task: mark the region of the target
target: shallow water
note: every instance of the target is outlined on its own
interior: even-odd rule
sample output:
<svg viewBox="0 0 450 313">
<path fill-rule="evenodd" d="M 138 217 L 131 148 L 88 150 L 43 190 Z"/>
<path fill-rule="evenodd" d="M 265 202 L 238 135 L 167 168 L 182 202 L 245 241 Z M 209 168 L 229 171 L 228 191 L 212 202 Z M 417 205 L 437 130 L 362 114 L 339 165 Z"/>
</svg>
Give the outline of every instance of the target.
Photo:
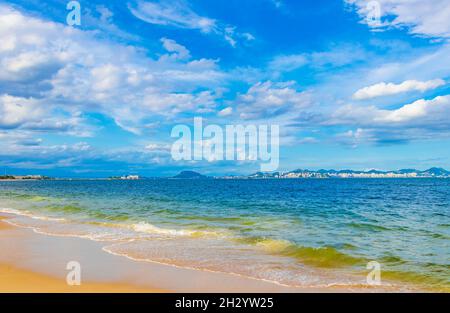
<svg viewBox="0 0 450 313">
<path fill-rule="evenodd" d="M 157 179 L 136 181 L 52 181 L 0 182 L 0 211 L 14 214 L 13 223 L 34 228 L 41 233 L 82 237 L 105 242 L 105 251 L 141 260 L 148 260 L 207 270 L 230 272 L 289 285 L 307 286 L 354 285 L 366 284 L 367 266 L 368 261 L 376 261 L 381 264 L 383 284 L 397 284 L 400 289 L 406 283 L 448 292 L 450 284 L 450 179 L 344 179 L 234 180 L 179 180 Z"/>
</svg>

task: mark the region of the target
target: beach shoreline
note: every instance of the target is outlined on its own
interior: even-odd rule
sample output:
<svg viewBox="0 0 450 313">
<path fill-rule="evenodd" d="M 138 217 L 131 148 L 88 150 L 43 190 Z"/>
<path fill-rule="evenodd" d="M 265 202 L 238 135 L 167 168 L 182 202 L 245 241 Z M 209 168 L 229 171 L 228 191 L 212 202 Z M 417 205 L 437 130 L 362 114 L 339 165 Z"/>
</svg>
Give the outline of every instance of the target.
<svg viewBox="0 0 450 313">
<path fill-rule="evenodd" d="M 65 280 L 58 277 L 19 267 L 11 262 L 0 262 L 0 293 L 33 293 L 37 292 L 42 293 L 101 293 L 105 292 L 110 293 L 144 293 L 165 292 L 164 290 L 135 286 L 124 282 L 110 283 L 88 282 L 78 285 L 68 285 Z M 11 225 L 5 222 L 5 217 L 0 215 L 0 240 L 13 240 L 14 236 L 20 236 L 22 235 L 20 231 L 13 235 L 10 234 L 18 231 L 17 227 Z M 2 236 L 5 232 L 11 232 L 6 237 Z"/>
<path fill-rule="evenodd" d="M 227 273 L 181 267 L 174 265 L 132 259 L 122 255 L 117 255 L 104 249 L 104 243 L 84 238 L 43 234 L 32 228 L 15 226 L 7 221 L 12 217 L 3 212 L 0 216 L 0 250 L 9 252 L 0 256 L 0 292 L 29 292 L 96 293 L 100 292 L 139 293 L 184 292 L 201 293 L 205 292 L 222 293 L 241 292 L 245 293 L 272 292 L 276 293 L 355 292 L 410 292 L 384 286 L 377 287 L 368 285 L 348 286 L 337 285 L 324 287 L 310 286 L 288 286 L 272 282 L 231 273 Z M 69 286 L 66 282 L 66 277 L 69 272 L 66 268 L 68 263 L 74 261 L 79 262 L 82 270 L 82 286 Z"/>
<path fill-rule="evenodd" d="M 218 273 L 185 268 L 157 263 L 135 261 L 125 257 L 111 254 L 103 251 L 101 243 L 81 238 L 52 236 L 36 233 L 32 229 L 19 227 L 7 223 L 8 217 L 0 214 L 0 250 L 9 252 L 0 256 L 0 292 L 61 292 L 65 293 L 92 292 L 120 292 L 129 293 L 142 292 L 146 293 L 177 292 L 291 292 L 331 292 L 337 290 L 329 289 L 287 287 L 273 283 L 226 273 Z M 70 286 L 66 284 L 67 263 L 71 261 L 79 261 L 82 269 L 82 281 L 81 286 Z"/>
</svg>

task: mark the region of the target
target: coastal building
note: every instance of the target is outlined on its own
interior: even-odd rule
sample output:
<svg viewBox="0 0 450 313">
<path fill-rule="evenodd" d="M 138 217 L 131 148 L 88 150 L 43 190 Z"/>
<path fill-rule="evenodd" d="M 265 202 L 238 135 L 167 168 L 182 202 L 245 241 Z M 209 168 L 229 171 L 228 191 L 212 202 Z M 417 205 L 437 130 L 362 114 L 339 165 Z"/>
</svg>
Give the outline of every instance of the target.
<svg viewBox="0 0 450 313">
<path fill-rule="evenodd" d="M 140 178 L 140 176 L 136 175 L 126 175 L 128 176 L 123 176 L 119 178 L 122 180 L 139 180 Z"/>
<path fill-rule="evenodd" d="M 286 179 L 295 178 L 344 178 L 342 179 L 351 178 L 428 178 L 433 177 L 446 178 L 450 178 L 450 172 L 439 168 L 433 168 L 425 171 L 420 171 L 411 169 L 407 169 L 395 171 L 382 171 L 376 170 L 364 171 L 342 170 L 343 171 L 329 170 L 320 170 L 316 171 L 308 170 L 297 170 L 289 172 L 275 173 L 267 173 L 259 172 L 245 177 L 247 178 L 256 179 L 261 179 L 282 178 Z"/>
</svg>

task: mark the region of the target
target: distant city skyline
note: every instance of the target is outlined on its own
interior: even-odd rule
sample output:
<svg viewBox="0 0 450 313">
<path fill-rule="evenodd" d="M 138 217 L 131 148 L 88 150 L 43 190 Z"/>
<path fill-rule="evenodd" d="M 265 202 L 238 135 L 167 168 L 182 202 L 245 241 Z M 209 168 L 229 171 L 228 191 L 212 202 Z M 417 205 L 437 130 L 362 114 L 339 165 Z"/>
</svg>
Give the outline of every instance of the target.
<svg viewBox="0 0 450 313">
<path fill-rule="evenodd" d="M 20 175 L 8 174 L 0 175 L 0 180 L 8 180 L 12 179 L 25 180 L 70 179 L 74 178 L 83 179 L 101 179 L 124 180 L 137 180 L 149 178 L 184 178 L 188 179 L 195 178 L 250 178 L 430 178 L 434 177 L 441 178 L 450 178 L 450 171 L 443 168 L 438 168 L 434 167 L 425 170 L 415 169 L 381 170 L 372 169 L 368 170 L 332 169 L 325 169 L 313 170 L 300 168 L 288 171 L 259 172 L 235 175 L 225 175 L 227 174 L 209 176 L 195 171 L 187 170 L 181 171 L 175 175 L 167 176 L 141 176 L 137 174 L 130 174 L 116 175 L 105 177 L 93 177 L 85 176 L 71 177 L 57 176 L 53 177 L 37 174 Z"/>
<path fill-rule="evenodd" d="M 0 172 L 15 175 L 35 174 L 57 177 L 104 177 L 127 175 L 154 177 L 172 176 L 183 170 L 193 170 L 206 175 L 246 175 L 259 171 L 260 161 L 217 161 L 211 160 L 175 161 L 171 155 L 171 131 L 176 124 L 193 125 L 194 117 L 202 117 L 205 123 L 219 125 L 280 125 L 279 171 L 291 171 L 298 168 L 319 169 L 383 170 L 443 168 L 450 169 L 450 13 L 448 1 L 352 0 L 306 1 L 283 0 L 173 1 L 80 1 L 80 25 L 68 26 L 68 1 L 11 0 L 0 3 Z"/>
</svg>

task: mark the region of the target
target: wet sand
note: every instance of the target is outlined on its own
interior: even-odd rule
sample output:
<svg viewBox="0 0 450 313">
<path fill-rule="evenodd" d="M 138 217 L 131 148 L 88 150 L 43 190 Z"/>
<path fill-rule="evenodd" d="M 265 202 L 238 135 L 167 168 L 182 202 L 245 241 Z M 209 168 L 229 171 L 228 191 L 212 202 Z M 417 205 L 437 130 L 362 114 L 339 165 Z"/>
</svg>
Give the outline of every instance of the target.
<svg viewBox="0 0 450 313">
<path fill-rule="evenodd" d="M 189 269 L 157 263 L 134 261 L 122 256 L 113 255 L 102 250 L 102 243 L 80 238 L 51 236 L 35 233 L 32 229 L 15 227 L 5 222 L 5 217 L 0 217 L 0 252 L 0 292 L 313 292 L 317 290 L 281 286 L 277 284 L 226 273 L 220 273 Z M 67 286 L 66 277 L 70 271 L 65 268 L 70 261 L 77 261 L 81 267 L 81 286 Z"/>
<path fill-rule="evenodd" d="M 360 286 L 348 287 L 337 286 L 322 288 L 284 286 L 276 283 L 233 274 L 207 271 L 187 268 L 153 262 L 136 261 L 123 256 L 114 255 L 103 250 L 104 243 L 76 237 L 68 237 L 52 236 L 38 233 L 30 228 L 17 227 L 7 223 L 8 214 L 0 215 L 0 292 L 144 292 L 190 292 L 199 293 L 210 292 L 217 293 L 242 292 L 398 292 L 398 288 Z M 69 286 L 66 282 L 66 278 L 70 271 L 67 267 L 68 263 L 75 261 L 81 266 L 81 286 Z"/>
<path fill-rule="evenodd" d="M 5 245 L 12 249 L 6 250 L 2 250 L 1 260 L 10 259 L 9 263 L 0 263 L 0 292 L 40 292 L 49 293 L 53 292 L 64 293 L 69 293 L 73 292 L 80 293 L 97 293 L 101 292 L 118 293 L 132 293 L 155 292 L 162 292 L 164 290 L 147 288 L 136 286 L 130 284 L 117 282 L 113 283 L 108 283 L 86 282 L 78 286 L 71 286 L 66 283 L 66 280 L 59 277 L 48 275 L 36 272 L 29 269 L 20 268 L 10 263 L 15 260 L 17 261 L 25 256 L 21 252 L 17 253 L 21 249 L 14 249 L 15 243 L 14 236 L 17 236 L 16 239 L 21 238 L 23 234 L 16 228 L 2 221 L 4 217 L 0 216 L 0 242 L 4 245 L 6 240 L 9 243 Z M 6 246 L 2 245 L 2 249 Z"/>
<path fill-rule="evenodd" d="M 161 290 L 145 288 L 141 288 L 127 284 L 113 283 L 84 283 L 79 286 L 69 286 L 64 280 L 26 270 L 17 268 L 7 264 L 0 264 L 0 292 L 7 293 L 13 293 L 17 292 L 24 293 L 101 293 L 105 292 L 110 293 L 135 293 L 158 292 L 162 292 Z"/>
</svg>

